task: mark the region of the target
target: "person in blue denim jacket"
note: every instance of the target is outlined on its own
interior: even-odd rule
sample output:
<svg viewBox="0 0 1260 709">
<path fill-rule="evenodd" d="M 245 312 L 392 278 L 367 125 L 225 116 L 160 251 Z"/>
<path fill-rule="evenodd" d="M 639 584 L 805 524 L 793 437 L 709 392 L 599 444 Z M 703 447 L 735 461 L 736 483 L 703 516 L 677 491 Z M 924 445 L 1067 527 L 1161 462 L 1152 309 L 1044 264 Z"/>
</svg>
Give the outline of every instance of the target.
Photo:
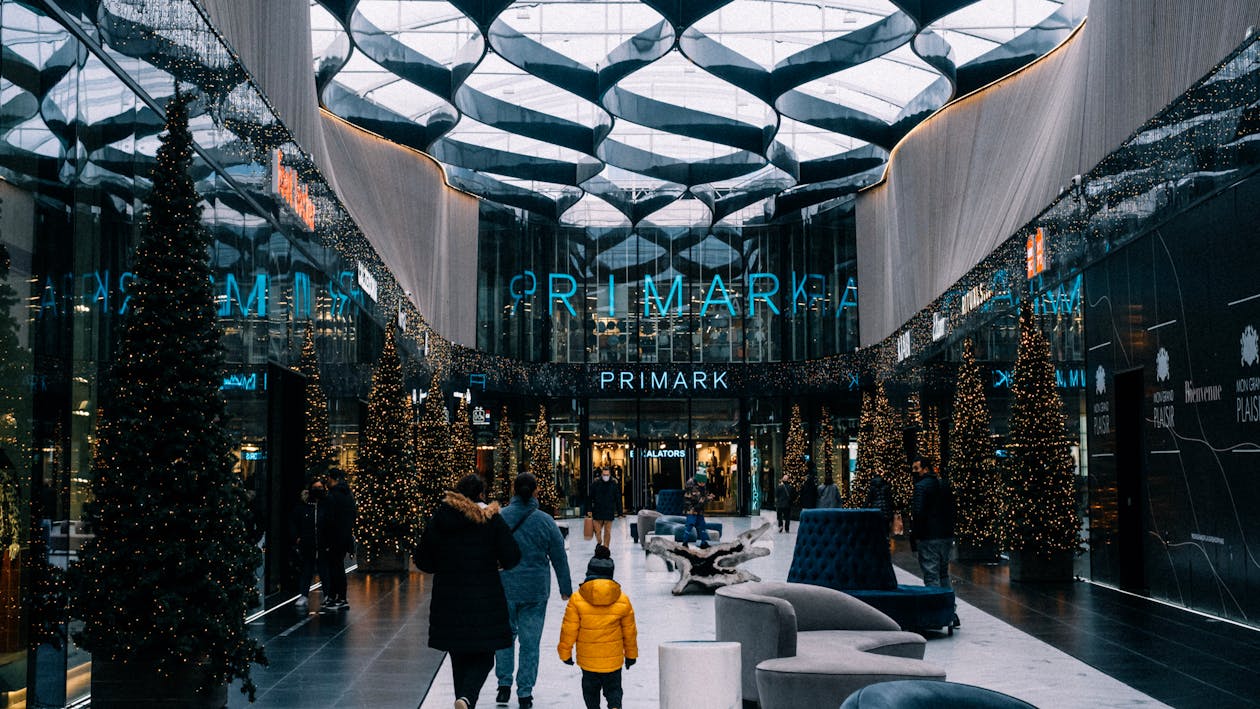
<svg viewBox="0 0 1260 709">
<path fill-rule="evenodd" d="M 513 569 L 500 572 L 508 603 L 510 623 L 514 637 L 519 644 L 519 669 L 515 676 L 519 705 L 527 709 L 533 705 L 533 689 L 537 676 L 540 643 L 550 588 L 550 565 L 554 570 L 561 598 L 567 600 L 573 591 L 563 538 L 556 523 L 550 515 L 540 510 L 536 497 L 537 479 L 532 473 L 522 473 L 514 480 L 514 496 L 509 505 L 500 512 L 511 530 L 522 554 L 521 562 Z M 513 683 L 515 646 L 496 651 L 495 663 L 498 685 L 496 703 L 507 704 Z"/>
</svg>

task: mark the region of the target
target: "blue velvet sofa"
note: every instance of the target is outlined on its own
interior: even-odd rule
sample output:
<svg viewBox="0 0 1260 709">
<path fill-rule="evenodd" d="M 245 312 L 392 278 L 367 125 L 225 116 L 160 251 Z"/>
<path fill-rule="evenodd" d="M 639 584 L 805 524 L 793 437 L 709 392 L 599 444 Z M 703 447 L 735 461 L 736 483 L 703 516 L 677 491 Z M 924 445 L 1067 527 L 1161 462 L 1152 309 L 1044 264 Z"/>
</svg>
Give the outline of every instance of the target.
<svg viewBox="0 0 1260 709">
<path fill-rule="evenodd" d="M 682 515 L 684 511 L 684 500 L 683 495 L 684 491 L 680 489 L 666 489 L 658 492 L 656 496 L 656 511 L 663 515 Z"/>
<path fill-rule="evenodd" d="M 672 536 L 676 542 L 697 542 L 695 531 L 688 527 L 686 515 L 663 515 L 655 519 L 655 534 Z M 723 524 L 705 521 L 704 527 L 709 533 L 709 541 L 719 541 L 723 530 Z"/>
<path fill-rule="evenodd" d="M 793 556 L 787 580 L 791 582 L 813 584 L 845 592 L 869 604 L 895 620 L 903 629 L 914 630 L 949 628 L 955 612 L 955 596 L 951 589 L 898 584 L 892 566 L 885 518 L 878 509 L 809 509 L 802 512 Z"/>
<path fill-rule="evenodd" d="M 898 680 L 869 685 L 851 694 L 841 705 L 841 709 L 937 709 L 944 706 L 953 709 L 1037 709 L 1034 705 L 1002 693 L 976 686 L 945 681 L 919 680 Z"/>
</svg>

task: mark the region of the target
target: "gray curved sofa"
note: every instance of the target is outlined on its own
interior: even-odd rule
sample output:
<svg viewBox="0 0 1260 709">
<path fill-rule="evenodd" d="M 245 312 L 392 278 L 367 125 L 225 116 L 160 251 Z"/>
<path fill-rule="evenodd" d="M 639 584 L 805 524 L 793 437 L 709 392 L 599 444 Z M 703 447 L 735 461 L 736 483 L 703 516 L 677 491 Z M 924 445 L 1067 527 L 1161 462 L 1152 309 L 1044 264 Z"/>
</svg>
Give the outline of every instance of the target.
<svg viewBox="0 0 1260 709">
<path fill-rule="evenodd" d="M 715 625 L 717 641 L 735 641 L 741 643 L 741 678 L 743 699 L 759 701 L 764 706 L 810 706 L 816 698 L 825 706 L 836 706 L 853 690 L 882 679 L 923 678 L 944 679 L 945 671 L 922 661 L 926 643 L 921 635 L 901 630 L 897 623 L 878 610 L 842 592 L 814 585 L 779 582 L 753 582 L 718 588 L 715 597 Z M 772 696 L 762 696 L 759 690 L 759 674 L 767 685 Z"/>
</svg>

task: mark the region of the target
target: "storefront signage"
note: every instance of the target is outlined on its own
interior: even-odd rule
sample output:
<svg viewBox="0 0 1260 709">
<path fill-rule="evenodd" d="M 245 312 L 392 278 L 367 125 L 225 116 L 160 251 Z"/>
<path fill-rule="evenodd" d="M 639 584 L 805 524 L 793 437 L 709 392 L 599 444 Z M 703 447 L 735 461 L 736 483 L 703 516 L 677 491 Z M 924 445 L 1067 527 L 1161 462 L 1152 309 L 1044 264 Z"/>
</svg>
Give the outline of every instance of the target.
<svg viewBox="0 0 1260 709">
<path fill-rule="evenodd" d="M 898 336 L 896 345 L 897 347 L 897 362 L 903 361 L 909 357 L 911 353 L 911 331 L 908 330 Z"/>
<path fill-rule="evenodd" d="M 225 376 L 220 390 L 227 391 L 249 391 L 266 390 L 266 374 L 264 373 L 260 379 L 258 373 L 249 373 L 247 374 L 233 374 Z"/>
<path fill-rule="evenodd" d="M 272 193 L 292 216 L 309 231 L 313 231 L 315 227 L 315 205 L 309 194 L 309 187 L 299 178 L 296 169 L 283 165 L 283 153 L 278 149 L 272 153 L 271 168 L 271 179 Z"/>
<path fill-rule="evenodd" d="M 376 279 L 362 262 L 357 262 L 357 282 L 364 293 L 375 303 L 378 298 L 378 285 Z"/>
<path fill-rule="evenodd" d="M 489 413 L 481 406 L 476 406 L 471 413 L 471 423 L 475 426 L 489 426 L 491 423 L 491 418 Z"/>
<path fill-rule="evenodd" d="M 647 459 L 660 458 L 681 459 L 686 457 L 688 452 L 684 449 L 645 449 L 638 453 L 638 457 Z M 629 456 L 632 458 L 636 457 L 636 451 L 632 448 Z"/>
<path fill-rule="evenodd" d="M 1057 386 L 1061 388 L 1084 389 L 1087 384 L 1087 376 L 1084 368 L 1073 368 L 1065 370 L 1057 367 L 1055 373 Z M 1013 370 L 993 369 L 993 388 L 999 388 L 1010 387 L 1013 381 Z"/>
<path fill-rule="evenodd" d="M 1045 249 L 1045 236 L 1042 228 L 1038 227 L 1033 235 L 1029 236 L 1026 242 L 1026 269 L 1027 277 L 1031 279 L 1046 270 L 1047 264 Z"/>
<path fill-rule="evenodd" d="M 833 278 L 834 294 L 829 289 L 827 273 L 798 273 L 794 271 L 789 273 L 785 283 L 776 273 L 750 273 L 743 280 L 743 294 L 731 290 L 739 281 L 727 283 L 720 274 L 696 279 L 706 293 L 702 301 L 691 298 L 688 293 L 689 283 L 680 274 L 665 282 L 646 274 L 639 284 L 637 302 L 642 302 L 642 317 L 680 316 L 693 313 L 702 318 L 740 315 L 740 300 L 745 298 L 749 317 L 766 310 L 777 315 L 787 310 L 793 315 L 802 310 L 838 318 L 848 310 L 857 306 L 857 288 L 855 278 L 849 277 L 843 282 Z M 512 276 L 507 285 L 512 313 L 516 313 L 521 304 L 545 296 L 549 316 L 561 311 L 577 317 L 574 301 L 584 296 L 590 302 L 601 296 L 605 301 L 594 308 L 601 316 L 616 317 L 629 314 L 629 304 L 617 301 L 617 289 L 634 284 L 618 283 L 611 274 L 606 283 L 590 283 L 582 294 L 579 279 L 567 273 L 538 274 L 528 269 Z"/>
<path fill-rule="evenodd" d="M 81 274 L 66 273 L 59 276 L 44 276 L 35 311 L 36 318 L 66 315 L 91 309 L 102 314 L 125 315 L 129 308 L 135 277 L 134 273 L 127 271 L 114 275 L 108 269 Z M 211 278 L 220 317 L 267 317 L 272 294 L 272 277 L 267 271 L 259 271 L 250 276 L 238 277 L 234 272 Z M 329 305 L 328 317 L 339 318 L 349 317 L 352 311 L 346 307 L 352 301 L 361 305 L 365 303 L 365 291 L 357 285 L 354 271 L 342 270 L 336 278 L 323 282 Z M 298 319 L 312 318 L 316 286 L 307 273 L 292 273 L 292 309 Z"/>
<path fill-rule="evenodd" d="M 946 336 L 948 329 L 948 315 L 938 311 L 933 313 L 932 318 L 932 339 L 934 342 L 942 339 Z"/>
<path fill-rule="evenodd" d="M 603 371 L 599 372 L 599 391 L 638 392 L 682 390 L 728 390 L 728 370 L 695 370 L 690 372 L 676 371 Z"/>
</svg>

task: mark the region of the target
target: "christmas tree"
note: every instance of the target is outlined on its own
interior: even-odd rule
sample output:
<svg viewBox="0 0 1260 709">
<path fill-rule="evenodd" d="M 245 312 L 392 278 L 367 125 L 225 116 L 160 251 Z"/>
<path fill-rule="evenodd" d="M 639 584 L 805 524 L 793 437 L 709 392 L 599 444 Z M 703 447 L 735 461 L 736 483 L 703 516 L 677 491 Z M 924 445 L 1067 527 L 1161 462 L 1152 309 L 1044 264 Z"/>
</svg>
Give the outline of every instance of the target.
<svg viewBox="0 0 1260 709">
<path fill-rule="evenodd" d="M 862 396 L 857 439 L 857 458 L 852 481 L 846 493 L 846 506 L 852 508 L 861 508 L 865 506 L 874 469 L 873 441 L 873 402 L 870 392 L 863 391 Z"/>
<path fill-rule="evenodd" d="M 502 502 L 507 502 L 512 494 L 516 466 L 512 427 L 508 415 L 508 410 L 505 405 L 501 411 L 495 451 L 495 477 L 489 486 L 494 492 L 494 498 Z"/>
<path fill-rule="evenodd" d="M 1026 300 L 1020 312 L 1020 339 L 1012 381 L 1012 405 L 1010 418 L 1006 540 L 1009 550 L 1029 552 L 1046 558 L 1058 552 L 1076 552 L 1080 547 L 1079 531 L 1081 523 L 1077 512 L 1075 494 L 1075 466 L 1071 454 L 1063 405 L 1058 393 L 1054 364 L 1050 358 L 1049 344 L 1036 322 L 1030 305 Z"/>
<path fill-rule="evenodd" d="M 1000 475 L 994 462 L 994 452 L 991 436 L 991 421 L 979 369 L 974 357 L 972 340 L 964 341 L 962 361 L 958 373 L 953 412 L 953 426 L 950 439 L 948 471 L 956 505 L 955 532 L 961 558 L 966 548 L 991 551 L 968 552 L 966 556 L 993 557 L 1000 545 L 1002 492 Z"/>
<path fill-rule="evenodd" d="M 466 398 L 460 398 L 456 416 L 451 426 L 449 464 L 451 469 L 449 483 L 452 489 L 459 480 L 468 474 L 477 472 L 476 463 L 476 453 L 473 437 L 468 402 Z"/>
<path fill-rule="evenodd" d="M 835 445 L 835 427 L 828 407 L 823 405 L 820 415 L 821 420 L 820 427 L 820 456 L 822 460 L 821 471 L 824 479 L 820 483 L 828 479 L 834 479 L 835 475 L 834 457 Z"/>
<path fill-rule="evenodd" d="M 555 514 L 559 509 L 560 501 L 552 469 L 551 440 L 545 406 L 540 406 L 534 429 L 527 437 L 525 444 L 529 462 L 529 471 L 537 477 L 538 485 L 537 496 L 540 508 Z"/>
<path fill-rule="evenodd" d="M 242 678 L 242 691 L 254 697 L 251 663 L 265 661 L 262 648 L 245 630 L 245 613 L 259 603 L 255 573 L 262 556 L 250 535 L 251 507 L 239 477 L 235 474 L 222 387 L 224 360 L 209 261 L 211 237 L 201 223 L 201 204 L 191 175 L 192 137 L 188 129 L 188 96 L 177 92 L 167 107 L 167 134 L 161 138 L 139 247 L 134 264 L 130 306 L 123 319 L 111 379 L 114 385 L 98 429 L 98 447 L 92 481 L 93 500 L 83 512 L 95 535 L 85 543 L 70 575 L 73 615 L 83 623 L 74 640 L 97 660 L 151 663 L 163 675 L 201 669 L 211 687 Z"/>
<path fill-rule="evenodd" d="M 398 557 L 409 554 L 418 538 L 420 517 L 420 501 L 416 475 L 416 459 L 410 436 L 410 403 L 405 393 L 400 358 L 396 348 L 394 328 L 387 325 L 384 345 L 373 376 L 366 419 L 360 438 L 355 494 L 358 514 L 355 536 L 360 546 L 360 566 L 362 570 L 397 570 Z"/>
<path fill-rule="evenodd" d="M 917 447 L 918 455 L 930 458 L 935 464 L 940 465 L 942 461 L 940 430 L 940 419 L 937 407 L 929 405 L 922 409 L 920 417 L 920 426 L 917 436 Z"/>
<path fill-rule="evenodd" d="M 422 414 L 420 418 L 417 451 L 421 519 L 426 523 L 447 491 L 454 488 L 449 485 L 450 469 L 447 458 L 450 447 L 450 433 L 444 397 L 441 387 L 441 379 L 436 372 L 432 378 L 430 388 L 424 400 Z"/>
<path fill-rule="evenodd" d="M 329 424 L 327 397 L 320 382 L 319 364 L 314 343 L 313 329 L 308 322 L 298 371 L 306 377 L 305 392 L 305 415 L 306 419 L 305 436 L 305 463 L 308 476 L 327 470 L 335 461 Z"/>
<path fill-rule="evenodd" d="M 872 418 L 873 472 L 878 472 L 889 485 L 894 509 L 905 510 L 910 506 L 913 490 L 913 481 L 909 470 L 902 431 L 903 427 L 901 417 L 891 404 L 882 382 L 877 388 L 874 400 L 874 409 Z"/>
<path fill-rule="evenodd" d="M 784 455 L 783 472 L 789 476 L 789 485 L 795 492 L 800 490 L 807 476 L 808 466 L 806 458 L 809 451 L 809 444 L 803 423 L 799 404 L 793 404 L 790 418 Z"/>
</svg>

